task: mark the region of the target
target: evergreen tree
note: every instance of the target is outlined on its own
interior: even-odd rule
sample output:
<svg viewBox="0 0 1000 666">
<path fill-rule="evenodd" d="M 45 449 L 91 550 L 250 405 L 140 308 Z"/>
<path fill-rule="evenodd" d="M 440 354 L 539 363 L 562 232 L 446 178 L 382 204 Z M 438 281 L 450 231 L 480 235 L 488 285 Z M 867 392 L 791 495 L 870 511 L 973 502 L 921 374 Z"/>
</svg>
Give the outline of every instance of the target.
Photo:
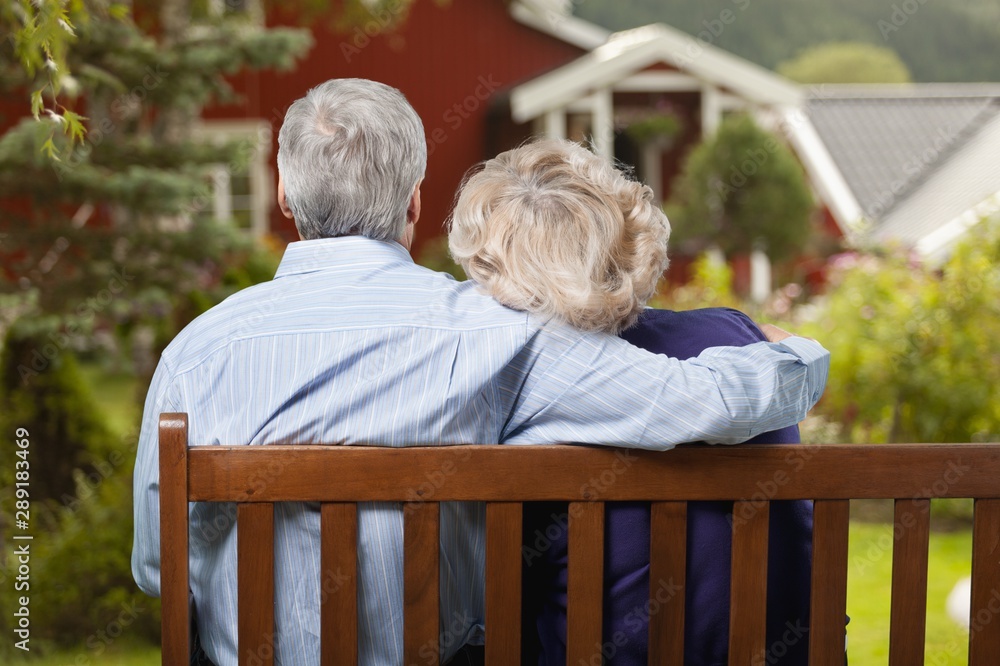
<svg viewBox="0 0 1000 666">
<path fill-rule="evenodd" d="M 0 278 L 3 290 L 36 300 L 49 330 L 36 329 L 40 349 L 46 336 L 56 334 L 73 346 L 83 346 L 97 327 L 127 334 L 143 326 L 154 326 L 161 342 L 212 300 L 252 281 L 229 270 L 261 252 L 241 234 L 210 218 L 211 168 L 221 163 L 233 172 L 245 168 L 258 149 L 270 147 L 270 135 L 239 143 L 209 145 L 192 136 L 191 127 L 205 105 L 236 98 L 224 76 L 245 69 L 290 68 L 310 45 L 311 37 L 304 29 L 264 27 L 252 11 L 226 11 L 227 3 L 190 3 L 184 0 L 127 4 L 97 0 L 44 0 L 4 4 L 0 17 L 1 29 L 15 37 L 0 44 L 0 86 L 9 97 L 31 98 L 36 118 L 27 117 L 0 136 L 0 196 L 4 201 L 0 226 L 0 251 L 6 267 Z M 177 297 L 192 304 L 173 322 Z M 206 289 L 214 292 L 213 298 L 198 298 Z"/>
</svg>

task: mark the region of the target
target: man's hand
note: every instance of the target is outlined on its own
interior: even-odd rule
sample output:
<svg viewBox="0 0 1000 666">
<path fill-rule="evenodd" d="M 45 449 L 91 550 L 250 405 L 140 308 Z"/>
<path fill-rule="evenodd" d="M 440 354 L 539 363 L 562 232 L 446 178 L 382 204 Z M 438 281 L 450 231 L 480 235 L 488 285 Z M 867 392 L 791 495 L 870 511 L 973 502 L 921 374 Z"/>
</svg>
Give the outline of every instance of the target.
<svg viewBox="0 0 1000 666">
<path fill-rule="evenodd" d="M 780 342 L 792 336 L 792 334 L 780 328 L 770 324 L 759 324 L 759 328 L 769 342 L 775 343 Z"/>
</svg>

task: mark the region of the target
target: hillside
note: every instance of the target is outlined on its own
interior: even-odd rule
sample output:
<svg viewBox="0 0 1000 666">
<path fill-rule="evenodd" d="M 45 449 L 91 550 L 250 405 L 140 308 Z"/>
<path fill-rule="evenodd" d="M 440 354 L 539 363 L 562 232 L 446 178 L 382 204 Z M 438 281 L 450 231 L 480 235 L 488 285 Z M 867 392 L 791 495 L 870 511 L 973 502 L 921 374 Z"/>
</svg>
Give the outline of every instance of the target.
<svg viewBox="0 0 1000 666">
<path fill-rule="evenodd" d="M 912 0 L 669 0 L 574 0 L 575 13 L 582 18 L 616 30 L 657 22 L 663 22 L 694 35 L 702 34 L 703 38 L 726 50 L 772 69 L 781 61 L 793 57 L 804 48 L 828 41 L 863 41 L 895 49 L 909 68 L 915 81 L 1000 81 L 1000 0 L 955 0 L 945 3 Z"/>
</svg>

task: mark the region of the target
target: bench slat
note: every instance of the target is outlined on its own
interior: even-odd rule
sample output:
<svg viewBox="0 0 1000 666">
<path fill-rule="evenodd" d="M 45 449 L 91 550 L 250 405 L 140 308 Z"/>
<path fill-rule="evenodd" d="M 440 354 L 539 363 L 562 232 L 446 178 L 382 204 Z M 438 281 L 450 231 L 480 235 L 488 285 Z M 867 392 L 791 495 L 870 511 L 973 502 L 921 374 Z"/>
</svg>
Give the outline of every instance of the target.
<svg viewBox="0 0 1000 666">
<path fill-rule="evenodd" d="M 337 665 L 356 666 L 358 660 L 357 623 L 357 505 L 353 503 L 324 503 L 321 507 L 321 589 L 320 593 L 321 639 L 321 663 L 325 666 Z"/>
<path fill-rule="evenodd" d="M 370 448 L 351 446 L 335 447 L 336 472 L 331 472 L 330 447 L 324 446 L 204 446 L 190 450 L 190 499 L 194 501 L 225 501 L 253 490 L 252 501 L 409 501 L 414 490 L 460 457 L 463 463 L 434 494 L 434 501 L 586 501 L 589 480 L 620 464 L 620 450 L 561 446 L 499 446 Z M 788 470 L 790 454 L 809 461 L 808 469 L 787 476 L 768 499 L 845 499 L 919 497 L 941 479 L 950 460 L 968 470 L 936 497 L 1000 498 L 1000 446 L 993 444 L 936 445 L 825 445 L 790 447 L 786 444 L 739 447 L 679 447 L 668 452 L 629 450 L 628 483 L 614 483 L 602 490 L 602 501 L 659 501 L 730 500 L 759 493 L 758 480 L 771 478 L 777 469 Z M 273 468 L 284 470 L 260 488 L 259 470 Z M 864 469 L 856 478 L 822 471 Z M 906 461 L 906 474 L 899 473 L 902 460 Z"/>
<path fill-rule="evenodd" d="M 766 627 L 767 558 L 769 518 L 769 502 L 736 501 L 734 505 L 733 515 L 740 518 L 733 523 L 731 594 L 729 643 L 729 666 L 745 666 L 749 664 L 764 663 Z"/>
<path fill-rule="evenodd" d="M 843 666 L 846 643 L 846 616 L 849 530 L 849 500 L 816 500 L 814 504 L 811 591 L 809 662 L 810 666 Z"/>
<path fill-rule="evenodd" d="M 274 580 L 273 503 L 239 503 L 237 517 L 238 613 L 238 653 L 240 666 L 272 666 L 274 654 Z"/>
<path fill-rule="evenodd" d="M 162 666 L 190 666 L 189 570 L 188 559 L 188 458 L 187 439 L 188 419 L 186 414 L 166 413 L 161 415 L 159 422 L 160 523 L 160 546 L 161 568 L 160 574 L 161 592 Z"/>
<path fill-rule="evenodd" d="M 686 560 L 687 502 L 653 502 L 651 508 L 650 603 L 657 603 L 657 612 L 651 612 L 649 622 L 649 652 L 648 663 L 652 666 L 684 666 L 684 639 Z"/>
<path fill-rule="evenodd" d="M 600 651 L 602 643 L 604 516 L 604 502 L 570 502 L 569 507 L 569 520 L 567 614 L 567 663 L 576 665 L 582 662 L 586 664 L 601 664 Z"/>
<path fill-rule="evenodd" d="M 973 534 L 972 575 L 969 662 L 970 666 L 984 666 L 995 663 L 1000 651 L 1000 584 L 1000 500 L 981 500 L 975 500 Z"/>
<path fill-rule="evenodd" d="M 404 663 L 432 666 L 439 664 L 440 608 L 439 558 L 440 526 L 439 502 L 417 502 L 404 505 Z"/>
<path fill-rule="evenodd" d="M 893 561 L 892 572 L 889 662 L 890 666 L 899 666 L 924 663 L 924 657 L 930 514 L 930 499 L 895 499 Z"/>
<path fill-rule="evenodd" d="M 489 666 L 508 665 L 517 666 L 521 659 L 521 582 L 522 504 L 513 502 L 503 503 L 488 503 L 486 507 L 486 596 L 485 617 L 487 630 L 486 653 L 486 662 Z"/>
</svg>

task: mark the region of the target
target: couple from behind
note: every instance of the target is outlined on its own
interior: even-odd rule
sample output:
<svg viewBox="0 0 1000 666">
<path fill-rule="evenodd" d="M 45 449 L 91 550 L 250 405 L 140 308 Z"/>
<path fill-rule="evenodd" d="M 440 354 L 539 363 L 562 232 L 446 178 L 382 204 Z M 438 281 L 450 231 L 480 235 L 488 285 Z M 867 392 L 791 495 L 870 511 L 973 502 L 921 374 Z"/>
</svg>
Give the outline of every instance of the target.
<svg viewBox="0 0 1000 666">
<path fill-rule="evenodd" d="M 407 252 L 420 214 L 420 188 L 427 161 L 421 120 L 399 92 L 376 82 L 348 79 L 322 83 L 290 107 L 279 135 L 279 206 L 295 222 L 302 241 L 288 245 L 274 280 L 239 292 L 189 324 L 164 351 L 147 395 L 135 472 L 134 577 L 145 592 L 159 595 L 157 420 L 161 412 L 189 412 L 191 445 L 327 443 L 389 446 L 574 442 L 664 450 L 683 442 L 735 443 L 796 424 L 818 399 L 826 382 L 829 354 L 816 343 L 773 329 L 766 342 L 734 346 L 763 339 L 757 327 L 736 312 L 715 310 L 688 314 L 642 310 L 666 264 L 667 219 L 652 204 L 649 189 L 624 179 L 608 165 L 574 144 L 541 141 L 500 156 L 467 181 L 452 217 L 451 248 L 473 280 L 462 283 L 415 265 Z M 314 664 L 319 661 L 319 512 L 315 505 L 291 503 L 275 508 L 275 663 Z M 398 504 L 368 503 L 358 509 L 358 617 L 360 663 L 402 664 L 402 513 Z M 197 503 L 190 508 L 190 585 L 198 631 L 207 659 L 220 666 L 236 664 L 236 516 L 232 505 Z M 483 644 L 484 510 L 478 504 L 446 503 L 441 508 L 441 613 L 454 639 L 444 646 L 443 660 L 452 659 L 461 646 Z M 609 549 L 607 615 L 611 632 L 630 619 L 617 611 L 649 596 L 640 579 L 648 559 L 648 518 L 643 507 L 624 506 L 609 515 L 609 529 L 627 531 L 626 547 Z M 726 650 L 720 589 L 728 585 L 727 536 L 707 528 L 709 537 L 689 542 L 726 566 L 702 572 L 705 586 L 688 616 L 705 645 L 707 664 Z M 528 572 L 545 578 L 533 600 L 534 658 L 552 664 L 560 658 L 561 551 L 555 547 Z M 808 566 L 808 554 L 784 545 L 809 529 L 806 511 L 791 521 L 777 548 L 800 568 Z M 637 656 L 645 651 L 641 630 L 629 638 Z M 626 334 L 649 352 L 613 335 L 639 318 Z M 722 507 L 706 507 L 716 524 L 727 519 Z"/>
</svg>

